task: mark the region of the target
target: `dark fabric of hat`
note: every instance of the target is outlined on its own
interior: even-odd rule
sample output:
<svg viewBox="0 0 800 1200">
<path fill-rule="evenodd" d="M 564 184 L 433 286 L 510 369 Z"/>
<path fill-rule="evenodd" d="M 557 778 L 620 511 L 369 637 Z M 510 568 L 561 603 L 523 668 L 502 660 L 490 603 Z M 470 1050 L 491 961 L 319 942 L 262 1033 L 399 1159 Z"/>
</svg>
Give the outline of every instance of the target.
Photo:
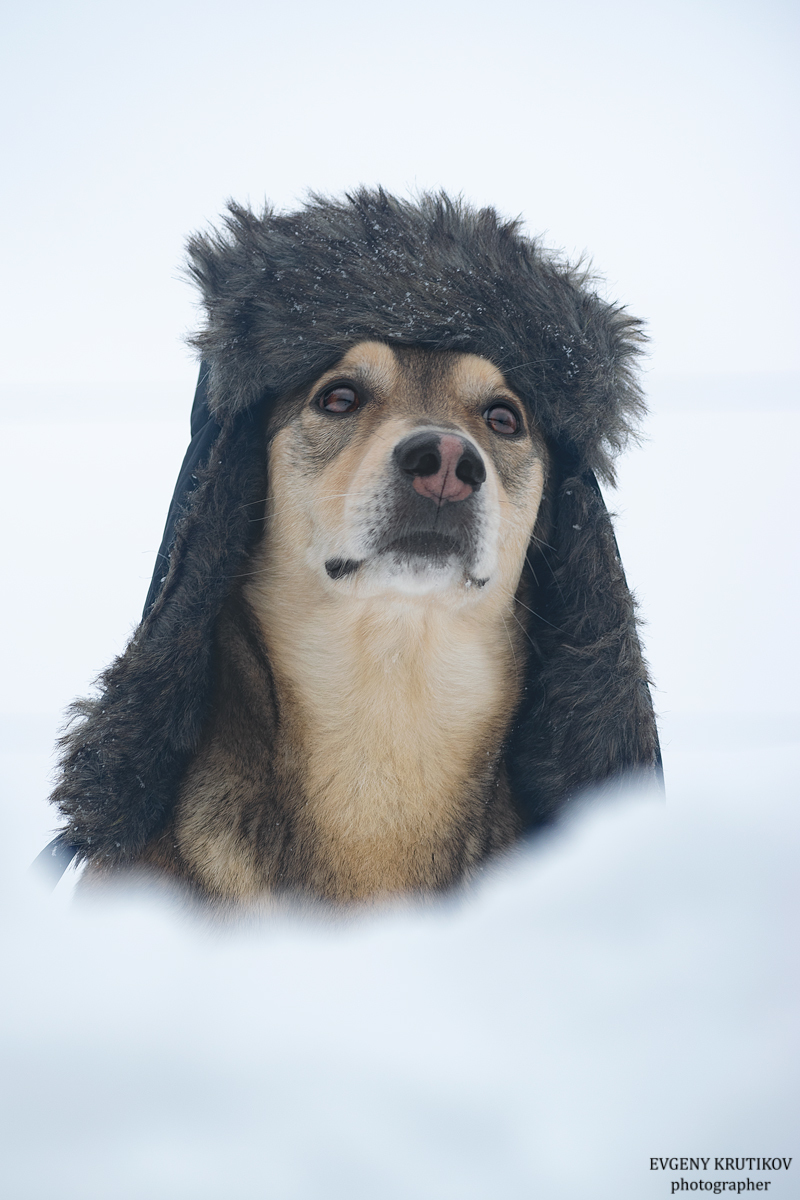
<svg viewBox="0 0 800 1200">
<path fill-rule="evenodd" d="M 526 680 L 504 756 L 525 830 L 546 824 L 585 789 L 634 773 L 661 774 L 658 738 L 633 605 L 597 477 L 613 482 L 613 455 L 622 448 L 643 408 L 634 366 L 643 338 L 638 320 L 598 296 L 587 273 L 571 267 L 490 209 L 474 210 L 441 194 L 406 203 L 379 191 L 362 191 L 340 202 L 314 198 L 299 213 L 255 213 L 232 204 L 219 232 L 195 236 L 189 243 L 189 272 L 200 288 L 207 319 L 193 341 L 203 359 L 192 417 L 192 440 L 179 476 L 143 617 L 124 653 L 100 677 L 97 697 L 74 704 L 54 800 L 67 822 L 62 836 L 86 859 L 121 863 L 135 856 L 169 818 L 182 773 L 198 744 L 212 693 L 212 647 L 216 619 L 263 527 L 267 461 L 263 430 L 266 409 L 285 392 L 308 385 L 360 340 L 478 353 L 497 364 L 547 438 L 553 460 L 544 536 L 532 540 L 525 569 L 526 631 L 530 649 Z"/>
</svg>

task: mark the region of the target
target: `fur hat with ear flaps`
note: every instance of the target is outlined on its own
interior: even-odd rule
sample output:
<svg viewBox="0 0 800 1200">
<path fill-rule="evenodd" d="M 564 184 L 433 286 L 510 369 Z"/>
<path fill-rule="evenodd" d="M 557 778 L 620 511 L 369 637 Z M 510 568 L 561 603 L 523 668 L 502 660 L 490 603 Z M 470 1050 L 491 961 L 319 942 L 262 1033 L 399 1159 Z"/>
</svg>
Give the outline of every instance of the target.
<svg viewBox="0 0 800 1200">
<path fill-rule="evenodd" d="M 232 204 L 220 233 L 193 237 L 189 246 L 190 274 L 199 286 L 208 318 L 193 341 L 204 360 L 193 414 L 191 443 L 177 486 L 144 617 L 124 653 L 102 674 L 99 697 L 74 705 L 72 730 L 65 736 L 61 778 L 53 798 L 68 822 L 60 835 L 81 857 L 110 863 L 131 860 L 169 818 L 182 772 L 198 744 L 210 704 L 214 623 L 262 527 L 266 480 L 263 412 L 280 394 L 309 385 L 359 340 L 479 353 L 497 365 L 547 438 L 554 464 L 543 536 L 532 541 L 528 561 L 532 601 L 525 615 L 531 648 L 524 692 L 505 750 L 512 791 L 526 830 L 548 822 L 579 791 L 631 771 L 660 772 L 658 739 L 634 611 L 596 475 L 613 481 L 612 455 L 622 447 L 643 407 L 633 371 L 642 338 L 639 322 L 594 294 L 590 280 L 486 209 L 476 211 L 439 194 L 411 204 L 377 191 L 362 191 L 340 203 L 316 198 L 296 214 L 253 213 Z"/>
</svg>

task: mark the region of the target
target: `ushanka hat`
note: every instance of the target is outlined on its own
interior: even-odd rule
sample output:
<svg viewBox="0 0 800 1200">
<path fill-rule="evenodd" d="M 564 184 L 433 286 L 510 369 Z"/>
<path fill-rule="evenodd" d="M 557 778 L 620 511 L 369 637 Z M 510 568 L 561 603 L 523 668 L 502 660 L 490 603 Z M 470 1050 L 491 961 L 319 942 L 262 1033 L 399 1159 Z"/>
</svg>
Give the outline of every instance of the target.
<svg viewBox="0 0 800 1200">
<path fill-rule="evenodd" d="M 597 478 L 613 481 L 613 460 L 644 408 L 633 369 L 643 340 L 639 321 L 597 295 L 589 278 L 488 209 L 477 210 L 438 194 L 413 203 L 366 189 L 342 201 L 314 198 L 298 213 L 252 212 L 232 204 L 219 232 L 195 236 L 189 243 L 189 270 L 202 295 L 206 320 L 193 342 L 203 359 L 192 418 L 192 440 L 180 473 L 143 618 L 124 653 L 101 675 L 97 697 L 74 705 L 54 801 L 67 821 L 52 851 L 108 863 L 130 861 L 169 818 L 182 773 L 197 747 L 212 698 L 214 623 L 263 527 L 267 463 L 264 413 L 279 396 L 311 382 L 361 340 L 476 353 L 496 363 L 547 439 L 552 458 L 546 536 L 532 540 L 527 564 L 531 601 L 522 613 L 530 646 L 526 680 L 504 753 L 514 798 L 526 831 L 548 823 L 570 800 L 589 787 L 634 771 L 660 774 L 658 738 L 634 610 Z"/>
</svg>

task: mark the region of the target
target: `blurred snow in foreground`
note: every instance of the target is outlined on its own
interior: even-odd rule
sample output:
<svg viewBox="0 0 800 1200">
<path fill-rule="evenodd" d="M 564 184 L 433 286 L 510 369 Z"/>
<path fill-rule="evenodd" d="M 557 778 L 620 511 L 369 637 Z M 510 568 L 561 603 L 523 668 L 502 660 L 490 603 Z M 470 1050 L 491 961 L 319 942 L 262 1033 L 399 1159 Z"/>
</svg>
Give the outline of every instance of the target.
<svg viewBox="0 0 800 1200">
<path fill-rule="evenodd" d="M 161 902 L 131 893 L 102 905 L 62 904 L 6 872 L 4 970 L 8 1003 L 3 1028 L 5 1114 L 2 1119 L 4 1193 L 16 1200 L 234 1200 L 275 1196 L 281 1200 L 577 1200 L 668 1196 L 670 1176 L 648 1170 L 651 1155 L 793 1155 L 798 1149 L 796 1018 L 791 984 L 799 817 L 789 781 L 797 778 L 799 747 L 787 743 L 721 754 L 674 755 L 667 807 L 638 794 L 585 811 L 564 828 L 486 875 L 470 895 L 426 908 L 395 908 L 333 925 L 281 916 L 234 932 L 216 932 Z M 788 1199 L 795 1180 L 782 1175 L 769 1190 Z"/>
</svg>

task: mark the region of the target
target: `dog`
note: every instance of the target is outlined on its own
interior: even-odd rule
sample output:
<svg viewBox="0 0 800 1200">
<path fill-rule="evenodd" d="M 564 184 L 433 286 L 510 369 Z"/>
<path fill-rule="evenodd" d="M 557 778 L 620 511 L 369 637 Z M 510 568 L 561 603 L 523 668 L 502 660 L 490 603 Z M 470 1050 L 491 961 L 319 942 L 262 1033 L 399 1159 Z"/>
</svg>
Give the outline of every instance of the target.
<svg viewBox="0 0 800 1200">
<path fill-rule="evenodd" d="M 490 855 L 512 844 L 519 830 L 500 753 L 519 697 L 527 640 L 516 614 L 520 579 L 548 477 L 547 444 L 497 367 L 480 356 L 361 342 L 303 393 L 283 397 L 270 416 L 266 437 L 270 483 L 264 532 L 220 621 L 216 642 L 216 684 L 211 719 L 180 787 L 173 821 L 143 852 L 138 863 L 169 873 L 218 901 L 246 902 L 273 892 L 287 892 L 338 903 L 363 902 L 394 894 L 439 891 L 465 879 Z"/>
<path fill-rule="evenodd" d="M 340 905 L 374 903 L 394 895 L 432 895 L 467 881 L 489 858 L 555 820 L 581 793 L 633 772 L 659 777 L 658 738 L 634 612 L 597 476 L 613 483 L 613 460 L 644 408 L 633 367 L 641 339 L 640 322 L 593 291 L 591 280 L 496 216 L 441 195 L 410 202 L 366 189 L 340 202 L 314 198 L 297 214 L 256 213 L 232 204 L 223 230 L 190 241 L 190 273 L 202 292 L 207 320 L 192 340 L 202 360 L 188 456 L 181 471 L 143 618 L 126 649 L 101 677 L 98 697 L 78 703 L 53 798 L 68 821 L 57 842 L 88 862 L 87 885 L 129 870 L 153 872 L 223 909 L 294 897 Z"/>
</svg>

